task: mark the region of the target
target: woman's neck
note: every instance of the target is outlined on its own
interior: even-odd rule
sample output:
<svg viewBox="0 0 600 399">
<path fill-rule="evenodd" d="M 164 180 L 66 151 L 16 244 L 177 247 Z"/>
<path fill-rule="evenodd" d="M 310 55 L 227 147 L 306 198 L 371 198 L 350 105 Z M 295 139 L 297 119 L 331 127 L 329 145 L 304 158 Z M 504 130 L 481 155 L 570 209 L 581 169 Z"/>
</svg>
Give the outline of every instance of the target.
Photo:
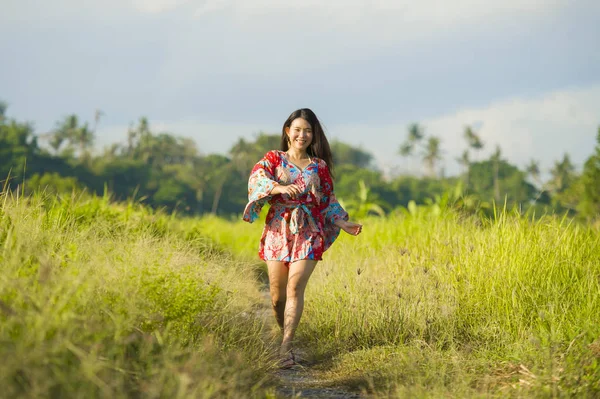
<svg viewBox="0 0 600 399">
<path fill-rule="evenodd" d="M 292 148 L 289 148 L 287 151 L 288 157 L 292 159 L 299 160 L 308 159 L 309 157 L 308 153 L 305 151 L 300 150 Z"/>
</svg>

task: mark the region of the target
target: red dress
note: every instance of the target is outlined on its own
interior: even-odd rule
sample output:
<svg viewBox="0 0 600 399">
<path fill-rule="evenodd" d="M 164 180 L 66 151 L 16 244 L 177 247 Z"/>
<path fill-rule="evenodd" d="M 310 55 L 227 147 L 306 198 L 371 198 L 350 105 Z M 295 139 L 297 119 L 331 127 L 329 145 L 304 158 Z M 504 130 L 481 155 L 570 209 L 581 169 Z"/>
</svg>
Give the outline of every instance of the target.
<svg viewBox="0 0 600 399">
<path fill-rule="evenodd" d="M 249 202 L 244 211 L 243 220 L 250 222 L 256 220 L 263 205 L 267 202 L 271 205 L 266 218 L 265 227 L 260 241 L 259 252 L 260 259 L 282 261 L 288 263 L 304 259 L 321 260 L 323 252 L 329 248 L 341 231 L 334 223 L 338 219 L 348 220 L 348 215 L 338 202 L 333 191 L 333 183 L 327 165 L 323 160 L 313 157 L 308 165 L 302 170 L 287 160 L 285 152 L 273 150 L 267 153 L 254 167 L 249 178 L 248 187 Z M 301 194 L 294 199 L 286 194 L 269 195 L 273 188 L 279 184 L 285 185 L 296 184 L 301 188 Z"/>
</svg>

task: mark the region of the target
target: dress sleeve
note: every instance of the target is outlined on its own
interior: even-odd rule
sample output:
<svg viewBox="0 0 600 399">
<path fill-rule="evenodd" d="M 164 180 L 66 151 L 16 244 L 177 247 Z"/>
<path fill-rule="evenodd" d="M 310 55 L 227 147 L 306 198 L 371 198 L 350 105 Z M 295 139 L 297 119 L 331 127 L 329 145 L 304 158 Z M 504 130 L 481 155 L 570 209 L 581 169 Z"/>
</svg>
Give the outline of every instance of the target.
<svg viewBox="0 0 600 399">
<path fill-rule="evenodd" d="M 332 224 L 339 219 L 348 220 L 348 214 L 342 207 L 335 196 L 332 179 L 327 164 L 323 161 L 319 161 L 319 175 L 321 183 L 322 193 L 322 198 L 321 202 L 322 206 L 321 211 L 326 224 Z"/>
<path fill-rule="evenodd" d="M 258 162 L 257 162 L 253 168 L 248 181 L 248 203 L 245 208 L 243 216 L 243 220 L 251 223 L 257 219 L 264 204 L 271 198 L 270 194 L 274 187 L 279 184 L 276 180 L 275 175 L 275 169 L 279 162 L 279 155 L 274 151 L 270 151 Z"/>
<path fill-rule="evenodd" d="M 348 220 L 349 218 L 348 213 L 345 211 L 336 198 L 333 188 L 333 182 L 327 165 L 322 159 L 319 163 L 319 176 L 321 184 L 322 195 L 321 204 L 321 213 L 323 217 L 324 227 L 323 225 L 324 246 L 325 246 L 324 250 L 328 249 L 340 234 L 340 228 L 334 224 L 338 220 Z"/>
</svg>

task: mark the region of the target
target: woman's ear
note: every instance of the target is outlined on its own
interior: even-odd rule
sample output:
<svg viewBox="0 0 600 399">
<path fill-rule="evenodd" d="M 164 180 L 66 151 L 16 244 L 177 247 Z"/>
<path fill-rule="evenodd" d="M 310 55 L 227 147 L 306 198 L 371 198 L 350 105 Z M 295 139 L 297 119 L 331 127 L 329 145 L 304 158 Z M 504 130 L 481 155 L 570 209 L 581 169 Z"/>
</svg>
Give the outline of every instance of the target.
<svg viewBox="0 0 600 399">
<path fill-rule="evenodd" d="M 291 143 L 289 131 L 290 129 L 290 127 L 286 127 L 285 129 L 286 137 L 288 145 L 289 147 Z"/>
</svg>

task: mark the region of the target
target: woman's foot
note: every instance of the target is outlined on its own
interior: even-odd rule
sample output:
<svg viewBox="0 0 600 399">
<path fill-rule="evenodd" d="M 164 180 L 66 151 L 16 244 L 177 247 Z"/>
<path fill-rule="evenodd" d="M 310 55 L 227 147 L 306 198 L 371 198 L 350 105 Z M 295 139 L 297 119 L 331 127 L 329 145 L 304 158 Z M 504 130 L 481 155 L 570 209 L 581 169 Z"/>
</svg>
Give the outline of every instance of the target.
<svg viewBox="0 0 600 399">
<path fill-rule="evenodd" d="M 279 364 L 279 368 L 282 369 L 289 369 L 297 365 L 293 351 L 290 350 L 280 361 Z"/>
</svg>

